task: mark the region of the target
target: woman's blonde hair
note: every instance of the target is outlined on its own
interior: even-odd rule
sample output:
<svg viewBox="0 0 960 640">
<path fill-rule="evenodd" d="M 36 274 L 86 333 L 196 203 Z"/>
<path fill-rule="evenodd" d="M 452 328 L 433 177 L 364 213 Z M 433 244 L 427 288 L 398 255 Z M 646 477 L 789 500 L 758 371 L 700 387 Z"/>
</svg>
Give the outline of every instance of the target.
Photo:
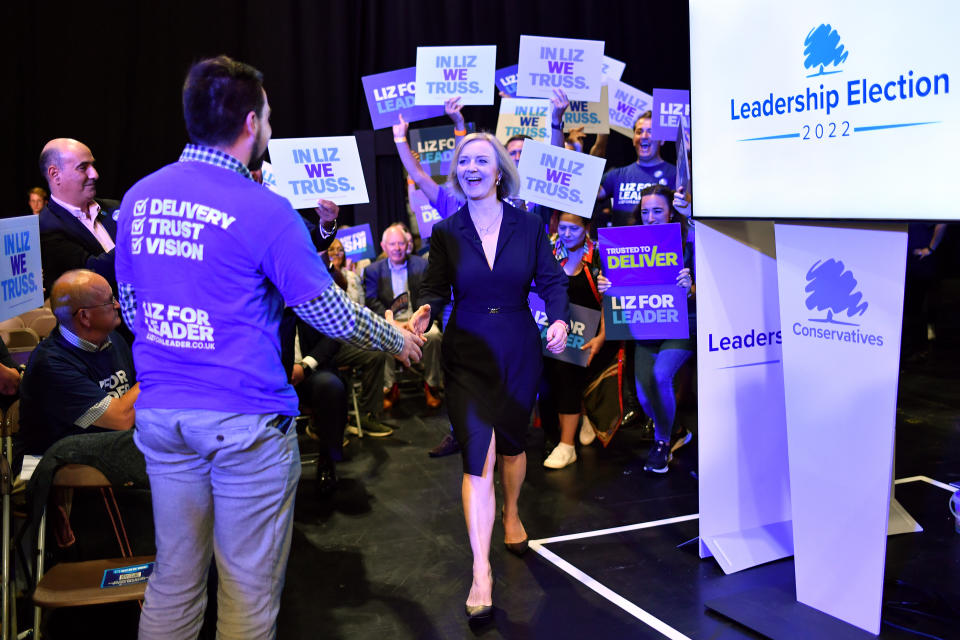
<svg viewBox="0 0 960 640">
<path fill-rule="evenodd" d="M 460 196 L 466 197 L 458 181 L 457 170 L 460 154 L 465 145 L 475 140 L 485 140 L 491 144 L 496 154 L 500 178 L 497 188 L 497 198 L 501 200 L 505 197 L 515 195 L 520 188 L 520 176 L 513 161 L 502 144 L 493 135 L 486 132 L 476 132 L 465 136 L 457 146 L 452 157 L 448 179 L 451 189 Z"/>
</svg>

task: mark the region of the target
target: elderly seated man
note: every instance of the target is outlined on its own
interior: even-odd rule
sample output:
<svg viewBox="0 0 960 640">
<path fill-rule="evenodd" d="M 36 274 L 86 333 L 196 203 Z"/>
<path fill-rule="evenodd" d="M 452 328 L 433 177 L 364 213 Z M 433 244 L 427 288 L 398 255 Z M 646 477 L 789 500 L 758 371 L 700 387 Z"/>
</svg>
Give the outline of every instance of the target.
<svg viewBox="0 0 960 640">
<path fill-rule="evenodd" d="M 381 246 L 387 258 L 373 263 L 364 269 L 364 286 L 367 307 L 382 317 L 389 309 L 397 320 L 406 320 L 422 303 L 419 294 L 420 285 L 426 272 L 427 261 L 419 256 L 408 254 L 409 243 L 405 226 L 398 222 L 386 228 L 382 235 Z M 423 347 L 422 365 L 425 371 L 425 392 L 427 405 L 432 408 L 440 406 L 441 400 L 438 396 L 443 385 L 440 359 L 440 347 L 442 335 L 439 327 L 435 321 L 425 336 L 427 340 Z M 386 409 L 396 398 L 394 367 L 387 367 L 384 380 L 384 389 L 387 394 L 384 405 Z"/>
<path fill-rule="evenodd" d="M 66 436 L 111 430 L 124 431 L 133 428 L 135 415 L 134 404 L 139 391 L 130 349 L 125 341 L 115 330 L 120 323 L 119 306 L 106 279 L 90 270 L 73 270 L 65 273 L 54 282 L 51 293 L 51 307 L 59 322 L 57 327 L 36 348 L 31 355 L 20 386 L 21 402 L 21 424 L 20 437 L 27 453 L 41 455 L 55 442 Z"/>
</svg>

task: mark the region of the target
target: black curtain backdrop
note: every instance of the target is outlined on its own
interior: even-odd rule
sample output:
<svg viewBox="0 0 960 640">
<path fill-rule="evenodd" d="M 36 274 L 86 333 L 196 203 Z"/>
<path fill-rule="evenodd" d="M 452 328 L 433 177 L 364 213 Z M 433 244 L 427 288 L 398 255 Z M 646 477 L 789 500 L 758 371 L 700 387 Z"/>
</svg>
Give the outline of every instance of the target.
<svg viewBox="0 0 960 640">
<path fill-rule="evenodd" d="M 135 181 L 176 159 L 186 139 L 179 96 L 185 72 L 193 60 L 224 53 L 253 65 L 264 73 L 274 137 L 345 135 L 372 127 L 361 84 L 362 76 L 415 65 L 417 45 L 496 44 L 498 68 L 516 63 L 521 34 L 604 40 L 606 54 L 627 63 L 622 80 L 649 93 L 654 87 L 689 88 L 688 6 L 684 1 L 648 1 L 488 0 L 484 2 L 404 0 L 288 0 L 186 1 L 71 3 L 13 1 L 2 7 L 4 60 L 13 62 L 11 80 L 0 98 L 9 128 L 0 171 L 0 216 L 25 215 L 28 189 L 46 185 L 36 163 L 44 142 L 55 137 L 73 137 L 89 145 L 97 161 L 100 196 L 120 198 Z M 380 157 L 375 181 L 380 221 L 399 219 L 405 198 L 399 159 Z M 624 165 L 636 158 L 629 139 L 611 132 L 607 167 Z M 482 129 L 495 129 L 497 105 L 465 107 L 465 117 Z M 377 140 L 391 135 L 389 129 L 376 132 Z M 353 220 L 349 206 L 344 211 L 345 222 Z M 665 156 L 673 155 L 672 145 L 667 145 Z M 421 124 L 441 124 L 446 118 Z"/>
</svg>

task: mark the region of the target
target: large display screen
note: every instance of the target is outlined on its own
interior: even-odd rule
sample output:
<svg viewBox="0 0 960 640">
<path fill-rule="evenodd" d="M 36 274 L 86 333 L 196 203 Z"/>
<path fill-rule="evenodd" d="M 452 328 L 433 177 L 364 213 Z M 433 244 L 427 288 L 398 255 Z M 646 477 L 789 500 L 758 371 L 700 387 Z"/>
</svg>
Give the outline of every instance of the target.
<svg viewBox="0 0 960 640">
<path fill-rule="evenodd" d="M 955 190 L 960 183 L 960 3 L 955 0 L 917 0 L 907 3 L 892 0 L 775 2 L 766 0 L 690 0 L 691 61 L 691 100 L 694 213 L 695 217 L 932 220 L 960 220 L 960 197 Z"/>
</svg>

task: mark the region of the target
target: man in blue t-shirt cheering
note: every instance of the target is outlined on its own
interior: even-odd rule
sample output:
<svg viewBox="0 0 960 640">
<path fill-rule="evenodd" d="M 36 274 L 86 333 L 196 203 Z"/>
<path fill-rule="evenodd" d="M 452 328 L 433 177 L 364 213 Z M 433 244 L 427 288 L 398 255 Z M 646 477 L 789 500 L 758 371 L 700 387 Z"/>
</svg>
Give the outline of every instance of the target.
<svg viewBox="0 0 960 640">
<path fill-rule="evenodd" d="M 196 638 L 203 619 L 207 570 L 214 550 L 219 574 L 218 636 L 273 638 L 292 531 L 293 503 L 301 468 L 293 419 L 298 413 L 298 399 L 281 362 L 278 328 L 284 304 L 321 332 L 363 348 L 388 351 L 405 363 L 420 360 L 423 338 L 355 304 L 332 281 L 301 220 L 287 201 L 251 180 L 250 168 L 259 168 L 270 137 L 270 109 L 259 70 L 221 55 L 192 65 L 183 88 L 183 111 L 190 140 L 179 160 L 142 179 L 125 194 L 118 223 L 116 270 L 123 314 L 136 336 L 134 355 L 140 382 L 135 440 L 146 458 L 156 524 L 157 565 L 148 585 L 140 622 L 140 639 Z M 429 309 L 419 309 L 413 321 Z"/>
<path fill-rule="evenodd" d="M 609 218 L 604 215 L 597 215 L 593 223 L 595 226 L 623 226 L 641 224 L 634 216 L 634 211 L 640 203 L 640 192 L 645 188 L 654 184 L 662 184 L 674 190 L 676 177 L 676 166 L 664 161 L 660 156 L 661 141 L 653 139 L 652 128 L 652 112 L 646 111 L 638 117 L 634 124 L 633 144 L 637 154 L 637 160 L 627 166 L 612 169 L 604 174 L 598 194 L 597 200 L 612 199 L 612 210 Z M 680 192 L 674 200 L 674 206 L 683 214 L 689 216 L 689 204 Z M 598 135 L 598 143 L 591 152 L 594 155 L 601 155 L 606 143 Z"/>
</svg>

